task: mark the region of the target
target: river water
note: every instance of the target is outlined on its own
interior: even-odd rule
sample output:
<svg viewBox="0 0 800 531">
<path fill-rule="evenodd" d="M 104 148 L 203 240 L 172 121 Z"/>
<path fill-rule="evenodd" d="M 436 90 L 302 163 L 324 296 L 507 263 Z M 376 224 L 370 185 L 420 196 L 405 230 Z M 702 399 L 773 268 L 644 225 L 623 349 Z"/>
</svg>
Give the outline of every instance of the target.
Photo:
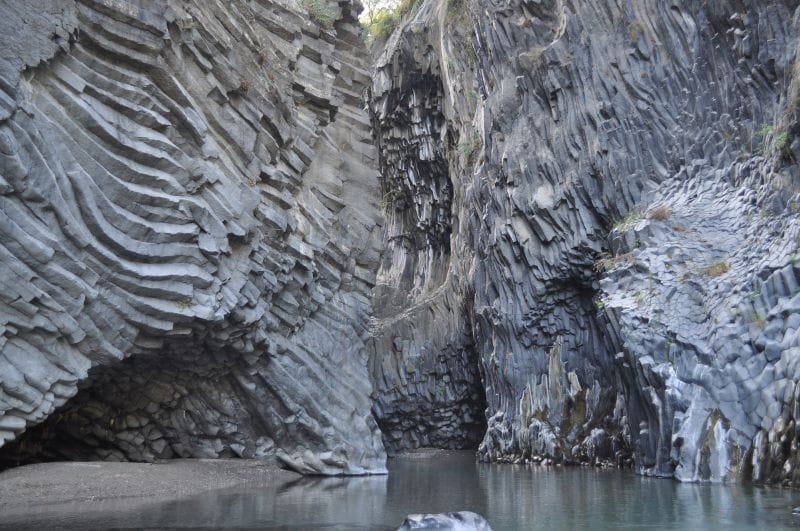
<svg viewBox="0 0 800 531">
<path fill-rule="evenodd" d="M 800 504 L 800 492 L 781 488 L 682 484 L 669 480 L 638 477 L 628 470 L 542 467 L 530 465 L 493 465 L 476 463 L 471 452 L 443 452 L 432 457 L 408 457 L 389 460 L 389 476 L 357 478 L 303 478 L 256 490 L 233 489 L 213 491 L 174 501 L 154 503 L 130 511 L 62 513 L 38 520 L 34 517 L 23 527 L 96 528 L 161 528 L 321 530 L 372 530 L 395 529 L 408 513 L 471 510 L 486 516 L 495 531 L 512 530 L 603 529 L 779 529 L 800 527 L 800 518 L 791 514 L 792 507 Z"/>
</svg>

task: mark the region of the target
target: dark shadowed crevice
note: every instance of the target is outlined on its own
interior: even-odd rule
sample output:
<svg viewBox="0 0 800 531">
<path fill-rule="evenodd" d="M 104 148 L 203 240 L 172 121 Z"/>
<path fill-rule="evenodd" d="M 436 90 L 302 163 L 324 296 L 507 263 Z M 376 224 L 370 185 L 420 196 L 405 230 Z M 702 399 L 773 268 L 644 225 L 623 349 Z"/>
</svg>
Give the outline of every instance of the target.
<svg viewBox="0 0 800 531">
<path fill-rule="evenodd" d="M 411 39 L 404 39 L 377 74 L 370 100 L 374 140 L 379 152 L 385 221 L 383 240 L 385 244 L 376 281 L 370 351 L 370 371 L 373 383 L 374 414 L 383 434 L 384 443 L 389 454 L 421 447 L 456 449 L 477 448 L 485 430 L 485 396 L 480 375 L 480 360 L 465 311 L 464 280 L 454 269 L 459 259 L 453 256 L 455 214 L 453 210 L 454 191 L 446 142 L 449 132 L 446 124 L 444 88 L 438 64 L 430 48 Z"/>
<path fill-rule="evenodd" d="M 288 435 L 281 419 L 288 414 L 277 393 L 272 392 L 272 401 L 265 402 L 253 393 L 258 377 L 241 354 L 222 348 L 213 349 L 208 345 L 174 345 L 157 354 L 136 356 L 115 364 L 95 368 L 71 400 L 42 423 L 28 430 L 15 441 L 0 450 L 0 462 L 6 465 L 55 460 L 120 460 L 143 461 L 182 457 L 269 457 L 275 454 L 274 438 Z M 241 378 L 246 372 L 251 374 L 250 382 Z M 307 429 L 303 436 L 315 438 Z M 269 370 L 268 363 L 258 369 Z"/>
<path fill-rule="evenodd" d="M 390 455 L 407 450 L 424 447 L 451 449 L 477 449 L 486 431 L 484 387 L 479 372 L 479 358 L 473 344 L 465 337 L 465 342 L 460 349 L 442 352 L 437 356 L 423 354 L 425 361 L 404 376 L 410 380 L 401 394 L 387 394 L 377 397 L 373 410 L 384 437 L 384 443 Z"/>
</svg>

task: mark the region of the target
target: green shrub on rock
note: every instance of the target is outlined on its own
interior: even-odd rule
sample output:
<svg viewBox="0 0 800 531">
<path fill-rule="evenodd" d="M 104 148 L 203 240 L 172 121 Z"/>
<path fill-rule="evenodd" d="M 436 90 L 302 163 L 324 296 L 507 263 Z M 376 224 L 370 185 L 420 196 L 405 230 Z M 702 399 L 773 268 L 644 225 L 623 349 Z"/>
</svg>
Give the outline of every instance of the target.
<svg viewBox="0 0 800 531">
<path fill-rule="evenodd" d="M 405 16 L 416 11 L 422 3 L 422 0 L 400 0 L 390 7 L 378 8 L 376 2 L 372 4 L 371 8 L 366 16 L 362 17 L 361 21 L 364 31 L 364 35 L 367 41 L 372 41 L 376 39 L 387 39 L 397 27 Z"/>
<path fill-rule="evenodd" d="M 303 0 L 303 5 L 306 9 L 313 20 L 326 29 L 332 29 L 338 15 L 335 7 L 324 0 Z"/>
</svg>

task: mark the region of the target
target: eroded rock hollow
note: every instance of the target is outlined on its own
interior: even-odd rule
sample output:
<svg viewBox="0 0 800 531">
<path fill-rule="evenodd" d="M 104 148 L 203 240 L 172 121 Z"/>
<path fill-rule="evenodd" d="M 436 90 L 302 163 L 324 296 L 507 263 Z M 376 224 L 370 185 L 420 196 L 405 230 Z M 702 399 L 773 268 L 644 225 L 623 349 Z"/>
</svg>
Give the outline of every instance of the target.
<svg viewBox="0 0 800 531">
<path fill-rule="evenodd" d="M 635 465 L 637 472 L 685 480 L 797 482 L 800 388 L 799 205 L 800 11 L 794 0 L 601 0 L 429 0 L 416 2 L 389 38 L 366 47 L 356 17 L 361 5 L 350 1 L 241 0 L 236 2 L 76 0 L 18 2 L 0 0 L 0 226 L 0 458 L 5 463 L 52 458 L 149 460 L 174 457 L 276 457 L 299 472 L 333 474 L 384 472 L 385 455 L 420 447 L 477 448 L 481 460 Z"/>
</svg>

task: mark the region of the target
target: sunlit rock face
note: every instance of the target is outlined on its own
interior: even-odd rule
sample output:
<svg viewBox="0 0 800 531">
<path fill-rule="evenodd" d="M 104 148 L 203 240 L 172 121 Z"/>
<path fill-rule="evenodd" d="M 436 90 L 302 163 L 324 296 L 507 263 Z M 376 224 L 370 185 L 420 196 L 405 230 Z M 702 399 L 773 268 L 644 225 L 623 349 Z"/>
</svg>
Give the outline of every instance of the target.
<svg viewBox="0 0 800 531">
<path fill-rule="evenodd" d="M 392 286 L 385 300 L 376 298 L 376 312 L 395 305 L 403 342 L 385 340 L 375 355 L 384 366 L 415 368 L 418 359 L 444 357 L 455 374 L 456 344 L 478 356 L 488 425 L 479 450 L 480 458 L 498 461 L 547 459 L 565 462 L 634 462 L 638 472 L 692 481 L 748 479 L 795 482 L 800 358 L 796 334 L 800 321 L 797 257 L 798 126 L 797 5 L 791 1 L 650 2 L 492 1 L 450 0 L 424 3 L 388 42 L 374 75 L 371 106 L 381 158 L 390 234 L 404 238 L 387 239 L 379 281 Z M 376 389 L 378 401 L 414 403 L 407 370 L 398 370 Z M 413 444 L 420 429 L 399 427 L 393 439 Z M 449 227 L 449 243 L 436 243 Z M 415 316 L 428 308 L 429 322 Z"/>
<path fill-rule="evenodd" d="M 326 4 L 324 13 L 308 13 L 301 3 L 277 0 L 221 2 L 78 0 L 15 2 L 0 1 L 0 236 L 0 438 L 2 459 L 90 458 L 144 460 L 175 457 L 277 457 L 297 471 L 328 474 L 385 472 L 385 451 L 372 412 L 365 340 L 372 311 L 370 296 L 379 262 L 381 227 L 377 157 L 361 95 L 369 80 L 353 3 Z"/>
</svg>

